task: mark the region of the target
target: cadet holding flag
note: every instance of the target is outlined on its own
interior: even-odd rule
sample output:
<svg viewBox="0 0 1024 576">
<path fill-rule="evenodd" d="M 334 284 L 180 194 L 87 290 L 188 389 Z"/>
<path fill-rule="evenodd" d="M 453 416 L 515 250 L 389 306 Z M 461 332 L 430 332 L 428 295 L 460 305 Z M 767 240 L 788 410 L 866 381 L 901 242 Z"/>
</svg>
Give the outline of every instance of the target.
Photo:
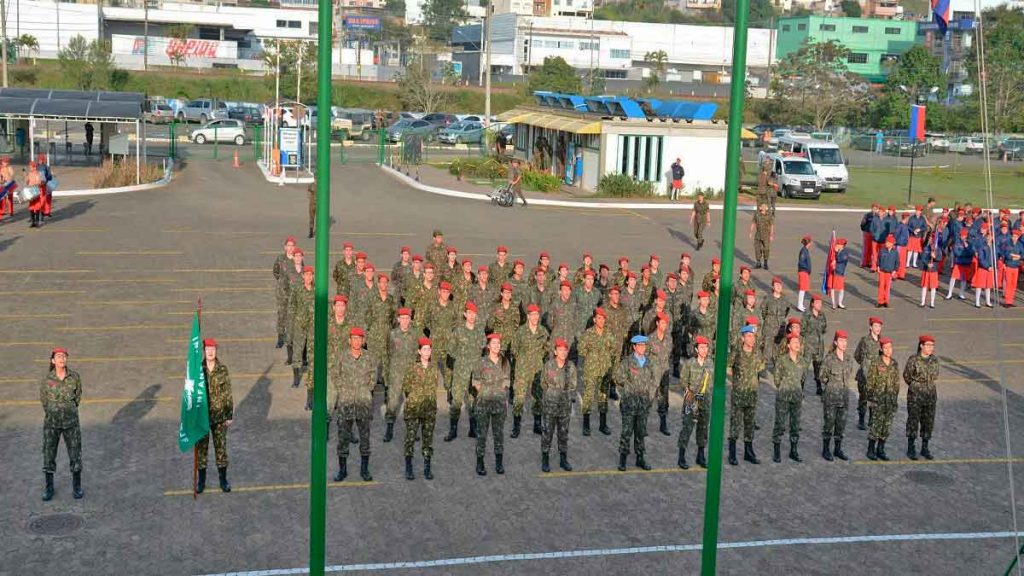
<svg viewBox="0 0 1024 576">
<path fill-rule="evenodd" d="M 178 437 L 179 449 L 183 452 L 187 451 L 208 434 L 210 429 L 207 403 L 206 372 L 203 368 L 203 359 L 204 351 L 201 345 L 199 314 L 198 310 L 193 317 L 185 380 L 183 388 Z M 193 489 L 195 495 L 197 486 L 198 450 L 193 450 Z"/>
<path fill-rule="evenodd" d="M 55 462 L 61 436 L 64 440 L 69 458 L 73 481 L 73 498 L 80 499 L 84 496 L 81 486 L 82 459 L 81 454 L 81 434 L 78 410 L 82 394 L 81 378 L 78 373 L 67 368 L 68 352 L 62 348 L 55 348 L 51 354 L 49 374 L 43 380 L 40 387 L 40 398 L 44 411 L 44 439 L 43 444 L 45 487 L 42 499 L 47 502 L 52 499 L 54 492 L 53 478 L 56 467 Z"/>
<path fill-rule="evenodd" d="M 227 430 L 233 422 L 233 402 L 231 381 L 227 367 L 221 363 L 217 355 L 217 343 L 214 338 L 203 339 L 204 360 L 203 365 L 204 378 L 207 390 L 209 423 L 210 432 L 196 443 L 196 449 L 198 456 L 198 478 L 196 493 L 201 493 L 205 490 L 206 473 L 210 436 L 213 438 L 220 487 L 223 492 L 231 492 L 231 486 L 227 479 L 228 458 L 227 449 Z"/>
</svg>

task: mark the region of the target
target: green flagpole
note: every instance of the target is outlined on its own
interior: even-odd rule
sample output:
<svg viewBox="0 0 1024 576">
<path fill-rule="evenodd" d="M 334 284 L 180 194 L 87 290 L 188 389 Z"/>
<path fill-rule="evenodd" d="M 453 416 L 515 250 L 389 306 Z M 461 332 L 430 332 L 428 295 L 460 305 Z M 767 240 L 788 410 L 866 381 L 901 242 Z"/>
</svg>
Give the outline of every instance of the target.
<svg viewBox="0 0 1024 576">
<path fill-rule="evenodd" d="M 325 568 L 326 488 L 327 414 L 326 399 L 327 373 L 327 356 L 328 291 L 330 247 L 330 120 L 332 64 L 332 0 L 318 0 L 318 87 L 317 106 L 320 113 L 317 118 L 316 179 L 317 179 L 315 236 L 315 256 L 314 377 L 311 453 L 309 572 L 311 576 L 322 576 Z"/>
<path fill-rule="evenodd" d="M 729 342 L 730 308 L 733 289 L 733 265 L 739 181 L 739 169 L 743 104 L 745 93 L 747 34 L 749 0 L 737 0 L 734 28 L 733 56 L 728 124 L 727 158 L 722 231 L 721 267 L 714 369 L 714 386 L 711 411 L 711 428 L 708 457 L 709 468 L 707 475 L 701 573 L 705 576 L 716 575 L 717 551 L 725 410 L 727 354 Z"/>
</svg>

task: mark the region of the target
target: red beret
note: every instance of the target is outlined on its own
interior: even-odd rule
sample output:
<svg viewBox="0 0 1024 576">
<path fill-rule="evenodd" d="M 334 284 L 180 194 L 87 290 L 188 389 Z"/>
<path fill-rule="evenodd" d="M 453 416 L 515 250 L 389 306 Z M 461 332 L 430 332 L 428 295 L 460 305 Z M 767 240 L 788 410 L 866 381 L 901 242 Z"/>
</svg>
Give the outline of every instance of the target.
<svg viewBox="0 0 1024 576">
<path fill-rule="evenodd" d="M 468 258 L 464 258 L 461 263 L 461 264 L 463 267 L 467 264 L 469 264 L 471 267 L 472 265 L 472 260 Z"/>
<path fill-rule="evenodd" d="M 432 346 L 432 342 L 430 338 L 426 337 L 420 337 L 418 340 L 418 347 L 428 346 Z"/>
<path fill-rule="evenodd" d="M 751 270 L 748 266 L 744 265 L 742 265 L 739 269 L 739 271 L 742 273 L 744 271 L 750 272 Z"/>
<path fill-rule="evenodd" d="M 423 259 L 422 255 L 416 254 L 412 256 L 412 261 L 414 262 L 418 261 L 422 263 Z"/>
<path fill-rule="evenodd" d="M 568 270 L 569 268 L 568 264 L 563 262 L 564 263 L 560 263 L 558 267 L 558 270 L 564 269 Z"/>
<path fill-rule="evenodd" d="M 879 204 L 875 203 L 872 203 L 872 208 L 875 209 L 879 208 L 880 207 Z"/>
<path fill-rule="evenodd" d="M 847 243 L 847 239 L 843 238 L 839 238 L 836 240 L 836 244 L 845 246 Z"/>
<path fill-rule="evenodd" d="M 657 254 L 651 254 L 648 259 L 653 261 L 656 260 L 660 261 L 660 259 Z"/>
<path fill-rule="evenodd" d="M 663 290 L 659 289 L 655 291 L 655 298 L 659 300 L 664 300 L 668 299 L 666 294 Z"/>
<path fill-rule="evenodd" d="M 884 323 L 882 319 L 878 317 L 873 316 L 868 318 L 869 325 L 874 324 L 884 325 Z"/>
<path fill-rule="evenodd" d="M 581 255 L 583 259 L 590 258 L 592 259 L 592 254 L 589 252 L 585 252 Z"/>
<path fill-rule="evenodd" d="M 641 267 L 641 272 L 649 271 L 650 270 L 650 266 L 647 264 L 643 264 Z"/>
<path fill-rule="evenodd" d="M 813 301 L 822 301 L 822 296 L 819 294 L 812 294 L 811 298 L 813 303 Z"/>
<path fill-rule="evenodd" d="M 377 275 L 378 280 L 383 279 L 386 281 L 390 281 L 390 280 L 389 276 L 385 273 L 382 272 Z"/>
<path fill-rule="evenodd" d="M 453 246 L 449 246 L 445 249 L 447 254 L 458 253 L 458 250 Z"/>
<path fill-rule="evenodd" d="M 296 240 L 294 236 L 288 236 L 285 241 L 286 245 L 288 243 L 296 244 Z"/>
<path fill-rule="evenodd" d="M 755 290 L 751 289 L 747 289 L 744 294 L 746 295 L 744 296 L 756 296 L 756 294 Z"/>
<path fill-rule="evenodd" d="M 489 272 L 489 266 L 485 265 L 480 265 L 477 270 L 478 272 L 482 272 L 486 271 Z"/>
<path fill-rule="evenodd" d="M 698 345 L 710 345 L 710 341 L 705 336 L 699 335 L 695 337 L 695 344 Z"/>
<path fill-rule="evenodd" d="M 701 290 L 702 291 L 698 291 L 697 296 L 699 298 L 706 298 L 710 297 L 709 293 L 707 291 Z"/>
<path fill-rule="evenodd" d="M 780 277 L 776 276 L 777 277 L 773 277 L 772 284 L 777 284 L 784 285 L 783 281 Z"/>
<path fill-rule="evenodd" d="M 711 262 L 713 263 L 711 264 L 720 264 L 720 262 L 721 262 L 719 257 L 714 257 Z"/>
<path fill-rule="evenodd" d="M 491 334 L 487 334 L 486 338 L 488 341 L 493 340 L 500 340 L 502 337 L 500 333 L 489 333 Z"/>
<path fill-rule="evenodd" d="M 621 291 L 620 290 L 619 286 L 615 285 L 613 285 L 608 289 L 609 293 L 616 292 L 614 293 L 618 293 Z"/>
<path fill-rule="evenodd" d="M 442 290 L 446 290 L 450 291 L 452 287 L 450 283 L 446 281 L 442 281 L 439 285 L 439 289 Z"/>
<path fill-rule="evenodd" d="M 792 317 L 787 319 L 787 326 L 794 325 L 801 325 L 801 320 L 798 318 Z"/>
<path fill-rule="evenodd" d="M 793 333 L 791 333 L 786 335 L 786 339 L 788 340 L 792 340 L 800 338 L 800 335 Z"/>
<path fill-rule="evenodd" d="M 429 262 L 427 262 L 424 266 L 424 270 L 435 270 L 435 267 L 433 263 Z"/>
<path fill-rule="evenodd" d="M 346 295 L 342 294 L 341 294 L 334 296 L 333 302 L 336 303 L 340 302 L 348 304 L 348 299 Z"/>
<path fill-rule="evenodd" d="M 309 265 L 305 265 L 303 268 L 303 274 L 307 272 L 311 273 L 315 272 L 314 271 L 313 267 Z"/>
<path fill-rule="evenodd" d="M 525 268 L 525 263 L 520 259 L 516 259 L 513 264 L 515 266 L 524 266 Z"/>
<path fill-rule="evenodd" d="M 352 242 L 348 241 L 347 241 L 343 243 L 343 248 L 352 248 L 354 247 Z"/>
<path fill-rule="evenodd" d="M 365 337 L 365 332 L 363 328 L 359 327 L 351 327 L 349 333 L 350 337 L 353 336 Z"/>
<path fill-rule="evenodd" d="M 809 235 L 805 235 L 802 237 L 802 241 L 805 241 L 810 242 L 812 239 L 813 238 Z"/>
<path fill-rule="evenodd" d="M 507 291 L 512 292 L 513 290 L 513 286 L 509 283 L 506 282 L 501 285 L 501 291 Z"/>
<path fill-rule="evenodd" d="M 887 337 L 883 337 L 879 339 L 879 343 L 880 347 L 885 345 L 888 344 L 892 344 L 893 340 Z"/>
<path fill-rule="evenodd" d="M 602 263 L 602 264 L 599 265 L 599 270 L 609 270 L 609 269 L 608 265 Z"/>
<path fill-rule="evenodd" d="M 759 321 L 756 316 L 747 316 L 744 320 L 746 324 L 751 325 L 755 325 L 753 326 L 759 325 Z"/>
<path fill-rule="evenodd" d="M 364 272 L 367 271 L 371 271 L 371 272 L 376 270 L 375 265 L 371 262 L 366 262 L 364 266 Z"/>
<path fill-rule="evenodd" d="M 969 234 L 969 230 L 965 228 L 960 230 L 960 234 L 959 234 L 961 238 L 967 238 Z"/>
<path fill-rule="evenodd" d="M 688 259 L 692 257 L 687 253 L 687 252 L 684 252 L 680 254 L 680 259 Z"/>
<path fill-rule="evenodd" d="M 924 205 L 915 205 L 915 211 L 922 211 L 924 207 L 922 206 Z"/>
<path fill-rule="evenodd" d="M 848 335 L 846 331 L 844 330 L 837 330 L 835 333 L 834 339 L 847 339 Z"/>
<path fill-rule="evenodd" d="M 571 290 L 572 286 L 571 283 L 566 280 L 564 280 L 560 282 L 560 288 L 565 287 L 570 288 Z"/>
<path fill-rule="evenodd" d="M 586 277 L 594 277 L 595 275 L 593 269 L 588 269 L 583 272 L 583 276 Z"/>
<path fill-rule="evenodd" d="M 594 316 L 606 317 L 606 313 L 603 307 L 597 307 L 594 312 Z"/>
<path fill-rule="evenodd" d="M 622 256 L 618 259 L 618 263 L 620 264 L 623 262 L 629 262 L 629 261 L 628 257 Z"/>
<path fill-rule="evenodd" d="M 627 273 L 626 278 L 629 279 L 636 279 L 637 277 L 636 273 L 631 271 Z"/>
<path fill-rule="evenodd" d="M 889 211 L 895 211 L 896 209 L 895 205 L 889 205 L 888 208 Z"/>
<path fill-rule="evenodd" d="M 919 343 L 922 344 L 930 342 L 934 344 L 935 340 L 931 335 L 924 334 L 919 336 Z"/>
<path fill-rule="evenodd" d="M 561 338 L 556 338 L 554 344 L 556 349 L 560 347 L 568 350 L 569 346 L 565 339 Z"/>
<path fill-rule="evenodd" d="M 506 253 L 507 255 L 508 249 L 503 245 L 499 245 L 497 248 L 496 252 L 499 253 Z"/>
<path fill-rule="evenodd" d="M 406 253 L 411 252 L 410 247 L 406 246 L 402 246 L 400 249 L 400 253 Z"/>
<path fill-rule="evenodd" d="M 367 254 L 364 252 L 362 252 L 361 251 L 356 253 L 356 260 L 361 259 L 365 260 L 367 258 Z"/>
<path fill-rule="evenodd" d="M 679 280 L 679 275 L 674 272 L 669 272 L 666 276 L 667 279 L 672 279 Z"/>
<path fill-rule="evenodd" d="M 203 346 L 206 347 L 217 347 L 217 341 L 213 338 L 207 338 L 203 340 Z"/>
<path fill-rule="evenodd" d="M 539 258 L 550 258 L 550 256 L 548 252 L 546 251 L 541 251 L 539 255 Z"/>
<path fill-rule="evenodd" d="M 528 305 L 526 310 L 528 314 L 531 313 L 539 313 L 540 309 L 538 305 L 534 304 L 529 304 L 531 305 Z"/>
<path fill-rule="evenodd" d="M 889 234 L 885 239 L 886 244 L 887 243 L 891 242 L 895 242 L 895 237 L 893 234 Z"/>
<path fill-rule="evenodd" d="M 295 255 L 300 255 L 304 256 L 304 253 L 302 249 L 297 247 L 296 248 L 293 253 L 293 257 Z"/>
<path fill-rule="evenodd" d="M 411 310 L 408 308 L 399 308 L 397 312 L 397 316 L 411 316 Z"/>
<path fill-rule="evenodd" d="M 658 312 L 656 317 L 658 321 L 665 320 L 663 321 L 668 321 L 669 319 L 668 315 L 663 312 Z"/>
<path fill-rule="evenodd" d="M 478 312 L 478 310 L 477 306 L 474 302 L 470 301 L 468 301 L 465 306 L 465 310 L 467 311 Z"/>
<path fill-rule="evenodd" d="M 65 348 L 57 347 L 52 350 L 52 355 L 61 354 L 65 354 L 63 355 L 68 356 L 68 352 Z"/>
</svg>

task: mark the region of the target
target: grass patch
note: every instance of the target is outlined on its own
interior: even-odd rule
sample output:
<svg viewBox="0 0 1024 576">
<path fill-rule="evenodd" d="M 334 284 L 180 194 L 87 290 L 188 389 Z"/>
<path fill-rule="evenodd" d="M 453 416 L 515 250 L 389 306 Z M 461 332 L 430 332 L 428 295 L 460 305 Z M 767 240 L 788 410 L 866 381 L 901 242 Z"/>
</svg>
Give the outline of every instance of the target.
<svg viewBox="0 0 1024 576">
<path fill-rule="evenodd" d="M 110 188 L 136 185 L 136 165 L 134 161 L 129 162 L 104 160 L 101 166 L 92 173 L 92 181 L 94 188 Z M 160 165 L 142 163 L 139 183 L 144 184 L 155 182 L 164 176 L 164 170 Z"/>
</svg>

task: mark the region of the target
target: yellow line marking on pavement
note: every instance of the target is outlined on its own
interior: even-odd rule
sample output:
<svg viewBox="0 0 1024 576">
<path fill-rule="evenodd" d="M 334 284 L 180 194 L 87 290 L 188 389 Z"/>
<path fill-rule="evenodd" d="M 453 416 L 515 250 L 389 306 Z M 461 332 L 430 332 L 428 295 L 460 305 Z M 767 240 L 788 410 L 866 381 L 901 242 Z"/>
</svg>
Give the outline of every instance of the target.
<svg viewBox="0 0 1024 576">
<path fill-rule="evenodd" d="M 0 342 L 0 347 L 9 346 L 26 346 L 49 345 L 53 342 L 45 341 L 13 341 L 11 342 Z"/>
<path fill-rule="evenodd" d="M 107 228 L 100 228 L 96 227 L 92 228 L 84 227 L 80 228 L 76 228 L 50 227 L 47 233 L 62 232 L 62 233 L 75 232 L 104 232 L 108 230 Z"/>
<path fill-rule="evenodd" d="M 172 269 L 171 272 L 176 273 L 265 273 L 268 271 L 262 268 L 256 269 L 243 269 Z"/>
<path fill-rule="evenodd" d="M 150 330 L 180 329 L 184 330 L 188 327 L 178 324 L 138 324 L 134 325 L 89 326 L 80 326 L 60 327 L 56 328 L 57 331 L 68 332 L 98 332 L 107 331 Z"/>
<path fill-rule="evenodd" d="M 11 288 L 6 291 L 5 295 L 6 297 L 28 295 L 64 295 L 83 294 L 87 292 L 83 290 L 33 290 L 25 291 Z"/>
<path fill-rule="evenodd" d="M 1024 359 L 1005 359 L 1001 360 L 993 359 L 963 360 L 940 359 L 940 366 L 944 366 L 950 369 L 956 369 L 955 365 L 978 365 L 997 364 L 1001 363 L 1008 364 L 1019 364 L 1024 363 Z"/>
<path fill-rule="evenodd" d="M 978 464 L 1007 464 L 1007 458 L 1003 457 L 995 458 L 972 458 L 944 459 L 930 460 L 920 459 L 916 461 L 912 460 L 894 460 L 886 461 L 858 460 L 853 462 L 853 464 L 860 465 L 878 465 L 882 466 L 905 465 L 955 465 Z M 1014 458 L 1010 461 L 1016 463 L 1024 462 L 1024 458 Z"/>
<path fill-rule="evenodd" d="M 83 362 L 95 363 L 108 362 L 153 361 L 180 360 L 180 356 L 122 356 L 118 357 L 74 357 L 72 361 L 76 363 Z M 35 359 L 34 362 L 38 364 L 49 364 L 49 359 Z"/>
<path fill-rule="evenodd" d="M 180 251 L 80 251 L 75 254 L 82 256 L 172 256 L 183 255 L 184 253 Z"/>
<path fill-rule="evenodd" d="M 201 288 L 179 288 L 171 289 L 171 291 L 178 292 L 249 292 L 263 291 L 269 294 L 272 288 L 268 286 L 266 287 L 223 287 Z"/>
<path fill-rule="evenodd" d="M 989 315 L 984 315 L 982 316 L 958 317 L 952 317 L 948 316 L 936 318 L 927 318 L 928 321 L 935 322 L 988 322 L 990 323 L 996 320 L 996 319 Z M 1012 317 L 1002 316 L 998 319 L 1001 321 L 1024 321 L 1024 317 Z"/>
<path fill-rule="evenodd" d="M 178 279 L 166 279 L 152 278 L 138 279 L 130 278 L 132 279 L 121 277 L 123 278 L 111 279 L 96 279 L 76 280 L 76 282 L 87 283 L 122 283 L 126 284 L 131 283 L 177 283 Z"/>
<path fill-rule="evenodd" d="M 39 382 L 41 378 L 28 378 L 6 377 L 0 378 L 0 383 L 16 383 Z"/>
<path fill-rule="evenodd" d="M 260 231 L 228 231 L 196 230 L 188 228 L 174 228 L 161 230 L 164 233 L 189 233 L 213 235 L 219 235 L 236 236 L 240 235 L 279 236 L 284 236 L 278 232 Z M 384 232 L 358 232 L 346 231 L 340 233 L 336 231 L 331 236 L 332 244 L 336 240 L 340 241 L 344 237 L 370 237 L 375 236 L 398 237 L 412 237 L 418 235 L 414 233 Z M 273 252 L 275 255 L 281 251 Z"/>
<path fill-rule="evenodd" d="M 169 402 L 180 399 L 176 397 L 162 396 L 161 397 L 145 398 L 86 398 L 81 401 L 82 404 L 125 404 L 136 403 L 159 402 Z M 31 400 L 0 400 L 0 407 L 12 406 L 36 406 L 40 403 L 39 399 L 33 399 Z"/>
<path fill-rule="evenodd" d="M 276 338 L 270 337 L 259 337 L 237 338 L 222 338 L 218 337 L 217 339 L 218 343 L 231 343 L 254 342 L 276 342 Z M 167 338 L 164 342 L 172 343 L 185 344 L 189 342 L 189 339 L 185 338 Z"/>
<path fill-rule="evenodd" d="M 232 486 L 232 493 L 247 493 L 298 490 L 308 490 L 311 486 L 307 483 L 302 484 L 280 484 L 249 486 L 240 487 L 236 486 Z M 381 484 L 376 481 L 364 482 L 360 480 L 353 480 L 345 482 L 327 482 L 327 488 L 348 488 L 371 487 L 379 486 Z M 163 493 L 164 496 L 192 496 L 192 490 L 168 490 Z M 203 493 L 203 497 L 208 495 L 224 494 L 216 489 L 211 489 Z"/>
<path fill-rule="evenodd" d="M 37 314 L 5 314 L 2 319 L 40 319 L 45 320 L 66 318 L 72 316 L 69 314 L 47 314 L 43 315 Z"/>
<path fill-rule="evenodd" d="M 84 269 L 67 269 L 63 270 L 57 269 L 26 269 L 22 270 L 6 269 L 0 269 L 0 274 L 86 274 L 95 272 L 94 270 Z"/>
<path fill-rule="evenodd" d="M 191 300 L 101 300 L 99 301 L 86 301 L 78 302 L 77 305 L 85 307 L 112 305 L 146 305 L 173 304 L 177 305 L 182 304 L 190 304 L 195 303 Z"/>
<path fill-rule="evenodd" d="M 204 310 L 203 315 L 225 315 L 248 314 L 263 314 L 276 313 L 276 310 L 223 310 L 219 311 L 215 310 L 211 311 Z M 188 311 L 186 312 L 167 312 L 166 315 L 192 315 L 194 311 Z"/>
<path fill-rule="evenodd" d="M 540 478 L 590 477 L 609 476 L 641 474 L 662 474 L 685 473 L 691 473 L 706 472 L 703 468 L 695 466 L 686 470 L 678 468 L 656 468 L 648 471 L 636 468 L 629 468 L 625 471 L 620 471 L 616 469 L 604 470 L 578 471 L 567 472 L 563 471 L 559 472 L 543 473 L 536 475 Z"/>
<path fill-rule="evenodd" d="M 651 221 L 652 219 L 651 218 L 640 213 L 636 211 L 628 209 L 623 209 L 623 211 L 627 213 L 647 221 Z"/>
</svg>

